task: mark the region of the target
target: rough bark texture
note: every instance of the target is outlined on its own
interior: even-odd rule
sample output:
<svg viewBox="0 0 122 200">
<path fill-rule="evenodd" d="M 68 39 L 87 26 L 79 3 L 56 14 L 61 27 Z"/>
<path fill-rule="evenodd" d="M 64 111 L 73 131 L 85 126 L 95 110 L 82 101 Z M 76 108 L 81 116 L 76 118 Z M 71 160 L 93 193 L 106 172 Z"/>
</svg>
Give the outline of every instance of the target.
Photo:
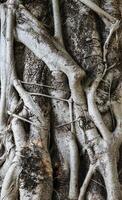
<svg viewBox="0 0 122 200">
<path fill-rule="evenodd" d="M 122 169 L 122 132 L 121 128 L 122 108 L 122 102 L 121 69 L 122 61 L 121 57 L 122 47 L 121 27 L 122 5 L 121 1 L 117 0 L 54 0 L 50 1 L 46 0 L 17 1 L 13 0 L 4 1 L 0 0 L 0 18 L 1 22 L 0 47 L 1 90 L 0 113 L 0 176 L 1 200 L 41 200 L 69 200 L 121 200 Z"/>
</svg>

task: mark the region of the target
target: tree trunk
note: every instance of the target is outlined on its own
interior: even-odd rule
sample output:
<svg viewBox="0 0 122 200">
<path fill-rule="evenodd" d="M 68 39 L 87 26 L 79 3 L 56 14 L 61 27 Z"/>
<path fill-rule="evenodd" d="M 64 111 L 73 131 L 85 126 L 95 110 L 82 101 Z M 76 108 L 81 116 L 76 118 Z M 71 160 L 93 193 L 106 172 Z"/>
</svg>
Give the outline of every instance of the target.
<svg viewBox="0 0 122 200">
<path fill-rule="evenodd" d="M 0 9 L 1 30 L 0 39 L 1 46 L 0 54 L 1 56 L 0 63 L 1 86 L 0 97 L 0 176 L 1 200 L 41 200 L 69 200 L 122 200 L 121 185 L 121 166 L 122 168 L 121 147 L 122 136 L 121 127 L 122 112 L 121 67 L 122 62 L 121 55 L 122 42 L 121 33 L 121 22 L 122 6 L 120 0 L 78 0 L 80 1 L 72 0 L 50 0 L 34 0 L 30 1 L 0 0 Z"/>
</svg>

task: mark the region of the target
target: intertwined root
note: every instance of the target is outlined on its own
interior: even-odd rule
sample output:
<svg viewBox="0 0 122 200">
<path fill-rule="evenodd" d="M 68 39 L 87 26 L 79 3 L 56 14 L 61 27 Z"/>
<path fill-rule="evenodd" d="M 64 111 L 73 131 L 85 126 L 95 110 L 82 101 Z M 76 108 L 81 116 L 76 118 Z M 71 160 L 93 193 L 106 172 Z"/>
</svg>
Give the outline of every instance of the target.
<svg viewBox="0 0 122 200">
<path fill-rule="evenodd" d="M 116 100 L 112 101 L 113 113 L 116 119 L 116 130 L 110 131 L 106 125 L 96 103 L 96 94 L 100 84 L 104 77 L 108 75 L 107 70 L 107 56 L 109 52 L 108 48 L 114 33 L 119 27 L 119 21 L 90 1 L 81 1 L 96 12 L 102 18 L 106 25 L 111 24 L 109 33 L 106 38 L 103 48 L 103 58 L 97 66 L 94 80 L 88 85 L 85 89 L 81 83 L 87 74 L 77 64 L 71 57 L 65 49 L 63 42 L 59 9 L 58 1 L 52 1 L 53 5 L 55 32 L 55 38 L 52 38 L 34 16 L 32 15 L 20 4 L 16 5 L 14 0 L 9 0 L 6 5 L 1 6 L 1 42 L 3 59 L 1 63 L 1 90 L 0 125 L 0 132 L 5 135 L 1 140 L 1 171 L 3 182 L 1 192 L 1 199 L 15 200 L 19 192 L 20 199 L 27 198 L 40 199 L 40 194 L 44 200 L 51 199 L 52 193 L 52 169 L 48 147 L 48 136 L 50 129 L 50 120 L 49 113 L 50 109 L 45 110 L 44 103 L 40 106 L 36 97 L 41 96 L 59 101 L 52 104 L 60 105 L 60 100 L 62 103 L 62 107 L 68 114 L 70 128 L 68 146 L 66 155 L 59 145 L 58 147 L 70 171 L 69 198 L 74 200 L 76 199 L 83 200 L 90 181 L 96 169 L 102 174 L 106 186 L 107 196 L 109 200 L 121 200 L 120 184 L 118 179 L 117 164 L 117 156 L 121 142 L 121 113 L 120 109 L 122 96 L 120 92 L 120 85 L 117 89 Z M 70 99 L 65 99 L 63 91 L 61 96 L 56 97 L 38 92 L 37 93 L 26 91 L 17 77 L 14 58 L 14 36 L 26 46 L 40 59 L 46 63 L 50 70 L 57 71 L 61 71 L 60 76 L 62 80 L 62 73 L 66 74 L 71 94 Z M 89 169 L 80 191 L 78 198 L 78 168 L 79 156 L 77 138 L 78 132 L 84 136 L 84 141 L 80 141 L 80 145 L 87 151 L 89 157 L 90 163 Z M 30 135 L 27 139 L 26 129 L 24 126 L 24 122 L 30 123 Z M 13 136 L 13 141 L 7 141 L 8 133 Z M 58 116 L 58 110 L 54 109 L 54 113 Z M 47 194 L 45 191 L 46 183 L 48 185 Z M 16 24 L 13 23 L 16 15 Z M 101 46 L 99 46 L 101 53 L 102 56 Z M 113 76 L 109 76 L 111 81 Z M 63 121 L 67 124 L 67 119 Z M 54 77 L 58 76 L 56 72 Z M 14 142 L 15 146 L 11 146 Z M 9 149 L 7 145 L 11 145 Z M 30 180 L 31 185 L 28 185 Z M 96 46 L 96 52 L 98 50 Z"/>
</svg>

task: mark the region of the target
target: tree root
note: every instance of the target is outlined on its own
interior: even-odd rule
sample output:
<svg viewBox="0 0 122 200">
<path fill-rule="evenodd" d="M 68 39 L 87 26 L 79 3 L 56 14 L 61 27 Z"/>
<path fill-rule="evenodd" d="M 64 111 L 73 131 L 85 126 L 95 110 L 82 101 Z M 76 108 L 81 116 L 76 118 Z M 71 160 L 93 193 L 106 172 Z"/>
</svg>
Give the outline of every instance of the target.
<svg viewBox="0 0 122 200">
<path fill-rule="evenodd" d="M 92 165 L 92 163 L 89 167 L 89 169 L 84 181 L 82 186 L 80 190 L 80 194 L 79 195 L 78 200 L 84 200 L 85 196 L 86 190 L 88 186 L 93 174 L 94 174 L 96 168 L 96 164 Z"/>
</svg>

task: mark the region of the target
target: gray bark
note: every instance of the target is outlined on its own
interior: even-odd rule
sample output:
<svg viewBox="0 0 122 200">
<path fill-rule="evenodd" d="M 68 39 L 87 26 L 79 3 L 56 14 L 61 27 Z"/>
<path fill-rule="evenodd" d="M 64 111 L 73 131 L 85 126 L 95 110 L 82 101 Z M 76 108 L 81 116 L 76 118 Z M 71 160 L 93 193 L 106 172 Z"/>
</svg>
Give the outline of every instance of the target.
<svg viewBox="0 0 122 200">
<path fill-rule="evenodd" d="M 95 0 L 79 0 L 63 1 L 53 0 L 49 2 L 46 0 L 40 2 L 39 0 L 22 2 L 13 0 L 9 0 L 5 3 L 1 2 L 0 6 L 1 34 L 1 49 L 0 53 L 1 57 L 1 91 L 0 114 L 0 166 L 1 188 L 1 199 L 13 200 L 15 199 L 52 200 L 62 199 L 81 200 L 121 200 L 122 196 L 121 191 L 121 143 L 122 139 L 121 132 L 122 101 L 121 84 L 121 58 L 120 51 L 122 47 L 121 28 L 121 2 L 114 0 L 109 1 Z"/>
</svg>

